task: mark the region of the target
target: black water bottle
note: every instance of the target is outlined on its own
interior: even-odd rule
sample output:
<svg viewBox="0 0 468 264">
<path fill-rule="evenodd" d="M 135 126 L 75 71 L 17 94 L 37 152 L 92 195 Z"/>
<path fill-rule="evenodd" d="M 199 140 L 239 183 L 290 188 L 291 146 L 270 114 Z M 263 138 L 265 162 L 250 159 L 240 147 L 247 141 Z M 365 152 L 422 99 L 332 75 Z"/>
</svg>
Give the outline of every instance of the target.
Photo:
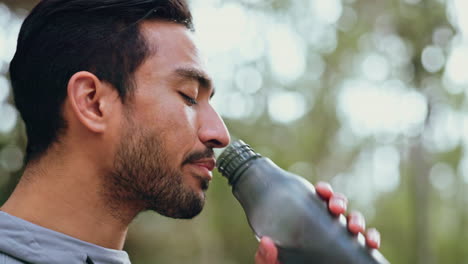
<svg viewBox="0 0 468 264">
<path fill-rule="evenodd" d="M 317 196 L 313 185 L 301 177 L 281 169 L 269 159 L 261 156 L 253 150 L 250 146 L 239 140 L 234 142 L 224 150 L 218 158 L 217 167 L 221 174 L 227 178 L 234 194 L 243 207 L 250 225 L 257 237 L 267 236 L 272 238 L 279 250 L 279 259 L 282 264 L 377 264 L 389 263 L 377 250 L 369 248 L 359 242 L 356 236 L 349 233 L 345 224 L 340 221 L 338 217 L 332 216 L 328 210 L 326 202 Z"/>
</svg>

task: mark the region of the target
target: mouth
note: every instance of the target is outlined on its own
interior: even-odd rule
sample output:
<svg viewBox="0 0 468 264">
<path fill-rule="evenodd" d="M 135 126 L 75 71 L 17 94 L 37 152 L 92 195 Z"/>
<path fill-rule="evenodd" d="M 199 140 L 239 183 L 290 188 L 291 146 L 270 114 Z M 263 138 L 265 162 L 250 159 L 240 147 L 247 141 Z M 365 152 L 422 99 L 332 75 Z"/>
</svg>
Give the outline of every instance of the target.
<svg viewBox="0 0 468 264">
<path fill-rule="evenodd" d="M 195 171 L 196 169 L 196 174 L 202 178 L 204 180 L 208 180 L 209 182 L 212 178 L 212 172 L 215 167 L 216 162 L 214 158 L 205 158 L 207 159 L 202 159 L 192 162 L 188 163 L 194 168 Z"/>
</svg>

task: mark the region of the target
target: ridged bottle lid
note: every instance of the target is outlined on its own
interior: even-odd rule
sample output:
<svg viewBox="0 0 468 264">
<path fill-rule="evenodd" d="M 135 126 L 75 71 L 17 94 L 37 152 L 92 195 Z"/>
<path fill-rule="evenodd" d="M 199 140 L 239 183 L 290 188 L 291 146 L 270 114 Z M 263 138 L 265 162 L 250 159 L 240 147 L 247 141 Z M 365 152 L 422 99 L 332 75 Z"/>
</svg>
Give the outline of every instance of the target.
<svg viewBox="0 0 468 264">
<path fill-rule="evenodd" d="M 249 145 L 245 143 L 241 140 L 236 140 L 223 151 L 218 158 L 216 166 L 221 174 L 225 177 L 229 179 L 231 184 L 233 180 L 232 178 L 237 170 L 244 164 L 248 161 L 254 159 L 262 157 L 262 156 L 254 151 Z"/>
</svg>

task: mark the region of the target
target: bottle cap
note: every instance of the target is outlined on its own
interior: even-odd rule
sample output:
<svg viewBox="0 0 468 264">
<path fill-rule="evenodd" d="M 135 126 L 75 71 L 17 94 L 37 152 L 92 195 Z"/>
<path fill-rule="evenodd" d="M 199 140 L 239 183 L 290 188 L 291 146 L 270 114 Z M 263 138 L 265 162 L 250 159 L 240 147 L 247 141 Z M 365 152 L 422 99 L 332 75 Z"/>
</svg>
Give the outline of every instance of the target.
<svg viewBox="0 0 468 264">
<path fill-rule="evenodd" d="M 227 178 L 232 182 L 231 178 L 240 167 L 248 161 L 254 159 L 262 157 L 262 156 L 254 151 L 249 145 L 245 143 L 241 140 L 236 140 L 223 151 L 218 158 L 216 166 L 221 174 Z"/>
</svg>

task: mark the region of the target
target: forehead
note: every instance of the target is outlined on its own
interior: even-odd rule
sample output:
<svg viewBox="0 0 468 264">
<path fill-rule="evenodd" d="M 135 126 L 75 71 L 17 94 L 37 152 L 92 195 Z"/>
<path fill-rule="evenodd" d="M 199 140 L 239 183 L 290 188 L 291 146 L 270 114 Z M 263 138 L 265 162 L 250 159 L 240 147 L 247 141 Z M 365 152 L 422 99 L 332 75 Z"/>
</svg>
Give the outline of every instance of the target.
<svg viewBox="0 0 468 264">
<path fill-rule="evenodd" d="M 195 43 L 193 33 L 183 25 L 172 22 L 160 21 L 146 21 L 141 24 L 140 30 L 145 39 L 151 55 L 147 58 L 147 62 L 152 63 L 153 70 L 159 70 L 163 66 L 169 70 L 181 67 L 193 67 L 205 70 L 204 64 L 199 51 Z"/>
</svg>

